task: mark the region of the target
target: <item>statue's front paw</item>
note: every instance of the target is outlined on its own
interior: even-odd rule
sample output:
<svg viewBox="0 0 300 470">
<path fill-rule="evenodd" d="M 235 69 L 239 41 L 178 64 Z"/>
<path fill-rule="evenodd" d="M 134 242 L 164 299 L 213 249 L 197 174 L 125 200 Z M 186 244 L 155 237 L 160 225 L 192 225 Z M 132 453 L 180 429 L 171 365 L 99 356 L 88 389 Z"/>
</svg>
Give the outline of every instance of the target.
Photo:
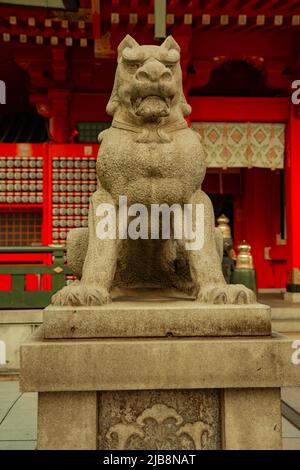
<svg viewBox="0 0 300 470">
<path fill-rule="evenodd" d="M 233 284 L 229 286 L 231 289 L 233 301 L 232 303 L 237 304 L 252 304 L 257 302 L 256 295 L 252 290 L 241 284 Z"/>
<path fill-rule="evenodd" d="M 217 304 L 251 304 L 256 302 L 256 297 L 253 291 L 242 285 L 237 284 L 235 285 L 221 284 L 223 285 L 207 285 L 200 289 L 197 300 L 202 303 Z"/>
<path fill-rule="evenodd" d="M 108 291 L 105 289 L 96 285 L 91 285 L 87 286 L 83 285 L 80 281 L 76 281 L 71 284 L 63 288 L 52 296 L 52 305 L 61 306 L 97 306 L 109 303 L 111 299 Z"/>
</svg>

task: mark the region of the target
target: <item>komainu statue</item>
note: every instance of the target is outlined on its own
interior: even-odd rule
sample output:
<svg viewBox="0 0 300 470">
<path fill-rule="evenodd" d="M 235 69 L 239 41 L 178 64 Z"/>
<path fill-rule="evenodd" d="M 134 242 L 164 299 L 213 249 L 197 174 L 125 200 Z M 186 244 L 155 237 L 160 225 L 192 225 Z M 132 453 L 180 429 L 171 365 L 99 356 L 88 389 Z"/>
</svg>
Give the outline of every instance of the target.
<svg viewBox="0 0 300 470">
<path fill-rule="evenodd" d="M 112 93 L 106 109 L 113 118 L 111 127 L 99 135 L 100 147 L 97 164 L 98 190 L 91 196 L 87 229 L 83 228 L 70 231 L 67 242 L 67 261 L 78 279 L 55 294 L 52 298 L 53 305 L 100 305 L 111 302 L 110 294 L 113 286 L 176 288 L 194 297 L 199 303 L 238 304 L 255 302 L 255 293 L 241 285 L 226 285 L 221 269 L 222 243 L 215 228 L 213 208 L 210 199 L 201 189 L 205 173 L 205 160 L 199 135 L 187 126 L 185 117 L 192 112 L 183 95 L 180 61 L 180 47 L 170 35 L 160 46 L 140 45 L 130 36 L 126 36 L 118 48 L 118 64 Z M 131 237 L 120 234 L 120 196 L 126 199 L 129 208 L 137 204 L 150 208 L 156 206 L 203 207 L 203 244 L 196 249 L 187 249 L 185 236 L 175 237 L 176 228 L 175 214 L 170 223 L 171 229 L 170 236 L 163 238 L 159 229 L 154 237 L 147 236 Z M 103 218 L 98 207 L 112 207 L 116 215 L 116 237 L 99 237 L 99 223 Z M 192 229 L 196 231 L 196 217 L 192 215 Z M 132 219 L 132 214 L 128 213 L 128 224 Z"/>
</svg>

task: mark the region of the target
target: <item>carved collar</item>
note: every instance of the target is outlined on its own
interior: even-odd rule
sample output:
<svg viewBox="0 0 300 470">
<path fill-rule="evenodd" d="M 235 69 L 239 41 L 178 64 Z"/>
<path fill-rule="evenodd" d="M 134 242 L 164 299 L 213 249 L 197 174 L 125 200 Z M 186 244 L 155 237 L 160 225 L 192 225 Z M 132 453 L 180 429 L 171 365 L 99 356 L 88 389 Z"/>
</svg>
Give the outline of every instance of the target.
<svg viewBox="0 0 300 470">
<path fill-rule="evenodd" d="M 162 143 L 171 142 L 172 138 L 171 133 L 184 129 L 188 127 L 186 121 L 178 120 L 172 123 L 162 124 L 157 126 L 152 129 L 138 126 L 114 119 L 112 122 L 112 127 L 128 131 L 133 132 L 138 135 L 135 142 L 144 143 L 148 143 L 153 142 Z"/>
</svg>

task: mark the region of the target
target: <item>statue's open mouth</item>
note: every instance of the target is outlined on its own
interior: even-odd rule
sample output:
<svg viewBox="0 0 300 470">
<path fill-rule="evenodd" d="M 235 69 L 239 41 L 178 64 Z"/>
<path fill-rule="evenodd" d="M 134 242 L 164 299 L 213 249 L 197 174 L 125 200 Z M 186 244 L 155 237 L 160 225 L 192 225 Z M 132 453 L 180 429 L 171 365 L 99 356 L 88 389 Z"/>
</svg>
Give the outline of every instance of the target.
<svg viewBox="0 0 300 470">
<path fill-rule="evenodd" d="M 151 120 L 155 120 L 158 118 L 169 116 L 170 112 L 170 108 L 172 97 L 164 97 L 156 95 L 149 95 L 142 97 L 138 97 L 132 104 L 136 115 Z"/>
</svg>

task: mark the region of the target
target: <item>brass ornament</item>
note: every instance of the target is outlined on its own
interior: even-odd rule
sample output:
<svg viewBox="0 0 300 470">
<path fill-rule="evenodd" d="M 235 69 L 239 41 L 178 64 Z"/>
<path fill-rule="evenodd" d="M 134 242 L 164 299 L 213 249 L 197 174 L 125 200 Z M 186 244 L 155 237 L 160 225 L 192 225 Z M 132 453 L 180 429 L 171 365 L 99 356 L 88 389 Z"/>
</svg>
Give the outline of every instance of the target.
<svg viewBox="0 0 300 470">
<path fill-rule="evenodd" d="M 223 214 L 217 219 L 218 226 L 217 227 L 221 229 L 223 237 L 223 238 L 227 239 L 231 239 L 231 229 L 229 224 L 229 220 L 227 216 Z"/>
<path fill-rule="evenodd" d="M 288 276 L 288 284 L 300 284 L 300 272 L 298 268 L 297 267 L 293 267 L 289 273 Z"/>
<path fill-rule="evenodd" d="M 238 252 L 236 262 L 236 269 L 253 269 L 253 258 L 250 251 L 251 251 L 251 246 L 244 240 L 239 244 L 238 248 Z"/>
</svg>

